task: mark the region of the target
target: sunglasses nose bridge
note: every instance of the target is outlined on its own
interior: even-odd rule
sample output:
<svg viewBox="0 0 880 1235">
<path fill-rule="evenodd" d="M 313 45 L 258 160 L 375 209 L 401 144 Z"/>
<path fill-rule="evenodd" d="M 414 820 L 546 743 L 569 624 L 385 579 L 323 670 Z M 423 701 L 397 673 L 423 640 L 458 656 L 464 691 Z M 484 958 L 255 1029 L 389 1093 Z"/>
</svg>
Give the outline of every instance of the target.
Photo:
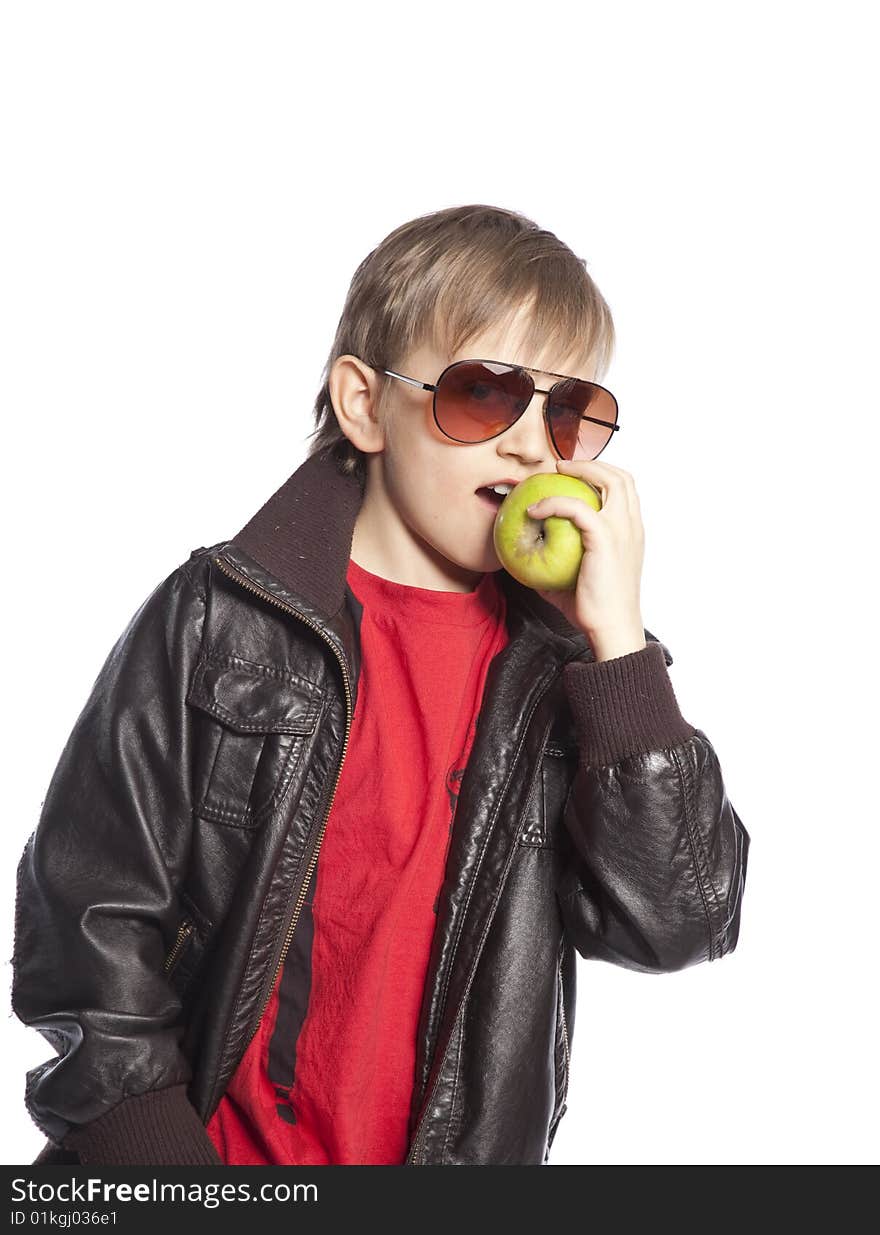
<svg viewBox="0 0 880 1235">
<path fill-rule="evenodd" d="M 520 435 L 524 435 L 527 443 L 531 435 L 541 435 L 540 440 L 549 444 L 552 454 L 557 454 L 551 430 L 548 406 L 549 387 L 542 388 L 528 375 L 531 382 L 531 396 L 515 421 L 501 436 L 509 442 L 513 439 L 518 441 Z M 533 413 L 533 407 L 537 402 L 537 411 Z M 534 450 L 530 453 L 535 454 Z"/>
</svg>

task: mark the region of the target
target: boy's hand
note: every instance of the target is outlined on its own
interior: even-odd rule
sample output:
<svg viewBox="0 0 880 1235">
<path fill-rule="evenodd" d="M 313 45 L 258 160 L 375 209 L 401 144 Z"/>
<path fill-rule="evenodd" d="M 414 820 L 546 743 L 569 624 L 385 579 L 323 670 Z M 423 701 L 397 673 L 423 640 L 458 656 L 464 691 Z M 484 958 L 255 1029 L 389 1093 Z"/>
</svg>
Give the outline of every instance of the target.
<svg viewBox="0 0 880 1235">
<path fill-rule="evenodd" d="M 542 499 L 528 509 L 536 519 L 554 515 L 568 518 L 582 533 L 584 552 L 575 590 L 571 592 L 538 590 L 538 594 L 561 611 L 568 621 L 586 634 L 597 660 L 606 660 L 644 648 L 646 644 L 640 606 L 640 586 L 644 552 L 644 532 L 634 478 L 626 471 L 598 461 L 579 461 L 557 460 L 556 465 L 558 472 L 575 476 L 599 489 L 602 499 L 602 509 L 596 512 L 585 502 L 576 498 L 555 496 Z"/>
</svg>

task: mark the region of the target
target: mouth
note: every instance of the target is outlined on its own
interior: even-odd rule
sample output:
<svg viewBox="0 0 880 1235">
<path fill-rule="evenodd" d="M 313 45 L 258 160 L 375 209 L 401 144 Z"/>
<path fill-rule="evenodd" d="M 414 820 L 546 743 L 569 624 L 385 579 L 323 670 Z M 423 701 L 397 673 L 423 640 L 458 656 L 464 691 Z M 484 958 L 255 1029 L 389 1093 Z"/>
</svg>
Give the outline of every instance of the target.
<svg viewBox="0 0 880 1235">
<path fill-rule="evenodd" d="M 476 495 L 480 498 L 483 504 L 494 511 L 498 510 L 506 495 L 499 494 L 487 487 L 482 487 L 476 490 Z"/>
<path fill-rule="evenodd" d="M 476 490 L 476 495 L 489 507 L 496 511 L 504 500 L 508 492 L 514 488 L 519 482 L 513 478 L 495 482 L 502 491 L 506 488 L 507 492 L 497 492 L 492 485 L 482 486 Z"/>
</svg>

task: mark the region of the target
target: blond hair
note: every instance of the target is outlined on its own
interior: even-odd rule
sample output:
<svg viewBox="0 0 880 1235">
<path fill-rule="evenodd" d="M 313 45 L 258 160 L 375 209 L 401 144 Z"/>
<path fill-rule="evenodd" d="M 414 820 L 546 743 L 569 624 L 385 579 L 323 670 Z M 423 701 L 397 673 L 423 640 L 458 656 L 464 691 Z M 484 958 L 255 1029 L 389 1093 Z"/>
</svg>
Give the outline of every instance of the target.
<svg viewBox="0 0 880 1235">
<path fill-rule="evenodd" d="M 418 217 L 397 227 L 360 262 L 351 281 L 314 407 L 315 426 L 308 456 L 323 452 L 333 457 L 342 473 L 366 476 L 366 456 L 344 436 L 333 409 L 327 378 L 337 357 L 351 353 L 378 370 L 399 368 L 409 353 L 427 343 L 450 359 L 469 339 L 507 322 L 526 304 L 530 328 L 524 344 L 539 349 L 550 347 L 595 366 L 596 380 L 601 380 L 613 355 L 615 335 L 610 309 L 586 269 L 586 262 L 553 234 L 516 211 L 478 204 L 446 208 Z M 390 393 L 397 380 L 380 373 L 376 414 L 389 440 L 393 433 Z"/>
</svg>

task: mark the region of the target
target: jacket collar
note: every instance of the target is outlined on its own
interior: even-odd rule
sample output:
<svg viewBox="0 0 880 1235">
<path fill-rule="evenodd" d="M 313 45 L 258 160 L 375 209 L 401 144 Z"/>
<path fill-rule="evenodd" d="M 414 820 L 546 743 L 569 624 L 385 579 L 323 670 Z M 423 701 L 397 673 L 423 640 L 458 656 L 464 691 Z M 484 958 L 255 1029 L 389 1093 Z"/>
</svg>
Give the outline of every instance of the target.
<svg viewBox="0 0 880 1235">
<path fill-rule="evenodd" d="M 258 567 L 260 585 L 278 591 L 297 602 L 304 602 L 313 615 L 339 636 L 345 621 L 347 578 L 355 521 L 365 493 L 358 477 L 343 474 L 333 459 L 321 452 L 310 456 L 289 476 L 222 549 L 239 568 L 249 565 L 242 554 Z M 523 627 L 538 627 L 531 632 L 554 644 L 562 661 L 584 652 L 593 658 L 586 635 L 570 624 L 559 610 L 501 568 L 497 579 L 506 596 L 511 638 Z"/>
</svg>

